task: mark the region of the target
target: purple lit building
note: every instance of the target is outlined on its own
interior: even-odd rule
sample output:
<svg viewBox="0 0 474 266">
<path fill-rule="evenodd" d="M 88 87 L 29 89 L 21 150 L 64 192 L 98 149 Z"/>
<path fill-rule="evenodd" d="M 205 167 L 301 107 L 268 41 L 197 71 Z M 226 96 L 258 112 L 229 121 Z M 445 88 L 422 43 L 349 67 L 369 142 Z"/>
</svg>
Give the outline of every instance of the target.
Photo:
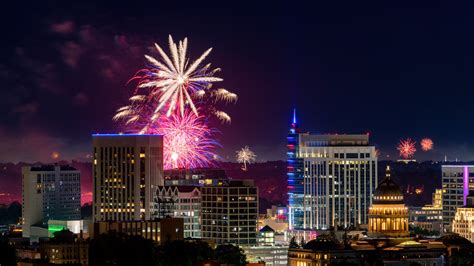
<svg viewBox="0 0 474 266">
<path fill-rule="evenodd" d="M 446 229 L 450 232 L 450 226 L 454 218 L 457 208 L 466 205 L 466 199 L 470 191 L 474 191 L 474 165 L 457 165 L 442 165 L 442 176 L 443 198 L 443 223 Z"/>
</svg>

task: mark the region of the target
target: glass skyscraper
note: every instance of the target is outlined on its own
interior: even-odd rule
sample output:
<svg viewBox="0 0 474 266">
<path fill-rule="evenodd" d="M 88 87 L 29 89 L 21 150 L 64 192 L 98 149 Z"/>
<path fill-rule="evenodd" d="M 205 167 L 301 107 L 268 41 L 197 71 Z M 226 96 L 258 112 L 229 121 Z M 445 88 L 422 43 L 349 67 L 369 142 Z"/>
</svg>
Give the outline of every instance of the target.
<svg viewBox="0 0 474 266">
<path fill-rule="evenodd" d="M 372 195 L 377 185 L 377 160 L 375 147 L 370 145 L 368 135 L 311 135 L 307 133 L 301 133 L 298 129 L 294 114 L 292 126 L 288 135 L 288 165 L 289 229 L 328 229 L 334 226 L 340 226 L 344 228 L 353 227 L 362 224 L 368 224 L 368 209 L 372 202 Z"/>
</svg>

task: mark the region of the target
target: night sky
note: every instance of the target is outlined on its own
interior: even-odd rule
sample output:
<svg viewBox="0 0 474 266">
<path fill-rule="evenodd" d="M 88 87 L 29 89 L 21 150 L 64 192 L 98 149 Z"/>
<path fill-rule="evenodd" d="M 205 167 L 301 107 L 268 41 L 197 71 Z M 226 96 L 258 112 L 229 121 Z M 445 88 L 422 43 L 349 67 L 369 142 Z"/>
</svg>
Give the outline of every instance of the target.
<svg viewBox="0 0 474 266">
<path fill-rule="evenodd" d="M 209 2 L 157 1 L 143 2 L 130 0 L 128 5 L 115 1 L 110 4 L 83 1 L 76 3 L 37 1 L 10 1 L 2 3 L 0 65 L 0 161 L 52 161 L 51 154 L 58 151 L 61 159 L 86 159 L 91 149 L 91 133 L 109 133 L 123 130 L 111 119 L 115 110 L 126 103 L 134 87 L 125 85 L 137 70 L 145 66 L 144 53 L 154 54 L 150 49 L 155 41 L 166 48 L 168 33 L 176 39 L 189 38 L 189 51 L 193 59 L 209 47 L 215 48 L 207 60 L 222 69 L 220 76 L 225 79 L 220 85 L 239 94 L 238 103 L 224 108 L 232 117 L 232 125 L 213 124 L 222 132 L 218 137 L 223 147 L 217 152 L 227 160 L 232 160 L 236 150 L 247 144 L 256 152 L 259 161 L 285 159 L 285 145 L 292 109 L 296 108 L 301 129 L 315 133 L 370 133 L 372 142 L 381 152 L 383 158 L 397 158 L 395 147 L 401 138 L 410 137 L 418 141 L 425 136 L 435 141 L 435 150 L 428 153 L 418 152 L 415 157 L 420 160 L 444 158 L 466 160 L 474 159 L 473 89 L 474 85 L 474 7 L 457 1 L 317 1 L 311 5 L 296 1 Z"/>
</svg>

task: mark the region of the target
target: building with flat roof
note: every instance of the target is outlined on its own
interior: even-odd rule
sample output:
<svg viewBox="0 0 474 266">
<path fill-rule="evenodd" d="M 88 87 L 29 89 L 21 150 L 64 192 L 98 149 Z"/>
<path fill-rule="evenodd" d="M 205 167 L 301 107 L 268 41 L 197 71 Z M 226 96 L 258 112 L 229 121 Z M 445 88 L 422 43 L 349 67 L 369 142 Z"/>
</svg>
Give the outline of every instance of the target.
<svg viewBox="0 0 474 266">
<path fill-rule="evenodd" d="M 163 179 L 163 138 L 159 135 L 121 134 L 93 134 L 92 138 L 93 142 L 93 183 L 94 187 L 93 200 L 93 218 L 94 222 L 106 221 L 149 220 L 154 212 L 154 195 L 157 187 L 164 184 Z"/>
<path fill-rule="evenodd" d="M 146 239 L 152 240 L 158 243 L 165 241 L 183 240 L 184 236 L 183 223 L 183 218 L 162 218 L 164 219 L 159 219 L 147 221 L 107 221 L 94 223 L 93 233 L 92 236 L 97 237 L 102 234 L 107 233 L 112 231 L 132 236 L 140 236 Z"/>
<path fill-rule="evenodd" d="M 201 188 L 202 202 L 202 212 L 201 216 L 202 220 L 202 238 L 206 240 L 211 240 L 218 244 L 225 244 L 230 243 L 242 246 L 257 245 L 257 239 L 258 201 L 258 189 L 254 184 L 252 180 L 229 180 L 219 186 L 206 186 Z"/>
<path fill-rule="evenodd" d="M 474 165 L 458 165 L 453 164 L 449 165 L 442 165 L 442 177 L 443 201 L 442 205 L 443 213 L 443 223 L 447 231 L 451 231 L 451 223 L 454 219 L 457 208 L 466 205 L 466 200 L 469 192 L 474 190 Z"/>
<path fill-rule="evenodd" d="M 369 143 L 369 134 L 343 135 L 336 134 L 318 135 L 313 135 L 309 133 L 301 133 L 296 122 L 296 115 L 294 114 L 288 138 L 288 196 L 289 200 L 288 207 L 289 230 L 301 229 L 308 230 L 325 230 L 337 225 L 346 228 L 368 223 L 368 209 L 372 202 L 372 196 L 378 183 L 377 174 L 377 158 L 374 146 Z"/>
<path fill-rule="evenodd" d="M 48 237 L 47 228 L 48 220 L 78 220 L 81 218 L 80 209 L 81 200 L 80 179 L 80 172 L 71 166 L 44 165 L 42 166 L 26 166 L 22 167 L 22 203 L 23 237 L 34 238 L 31 240 L 36 241 L 42 234 Z M 39 228 L 44 233 L 32 234 L 31 230 L 33 226 Z"/>
</svg>

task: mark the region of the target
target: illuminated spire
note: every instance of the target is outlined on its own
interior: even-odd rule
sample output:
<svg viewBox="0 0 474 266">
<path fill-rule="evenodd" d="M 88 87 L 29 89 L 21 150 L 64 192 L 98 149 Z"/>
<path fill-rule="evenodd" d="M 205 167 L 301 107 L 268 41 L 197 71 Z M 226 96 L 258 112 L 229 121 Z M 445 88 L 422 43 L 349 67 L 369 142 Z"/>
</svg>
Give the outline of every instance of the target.
<svg viewBox="0 0 474 266">
<path fill-rule="evenodd" d="M 387 165 L 386 167 L 386 171 L 385 176 L 387 179 L 391 179 L 391 176 L 390 165 Z"/>
<path fill-rule="evenodd" d="M 296 108 L 294 108 L 293 117 L 293 124 L 296 124 Z"/>
</svg>

